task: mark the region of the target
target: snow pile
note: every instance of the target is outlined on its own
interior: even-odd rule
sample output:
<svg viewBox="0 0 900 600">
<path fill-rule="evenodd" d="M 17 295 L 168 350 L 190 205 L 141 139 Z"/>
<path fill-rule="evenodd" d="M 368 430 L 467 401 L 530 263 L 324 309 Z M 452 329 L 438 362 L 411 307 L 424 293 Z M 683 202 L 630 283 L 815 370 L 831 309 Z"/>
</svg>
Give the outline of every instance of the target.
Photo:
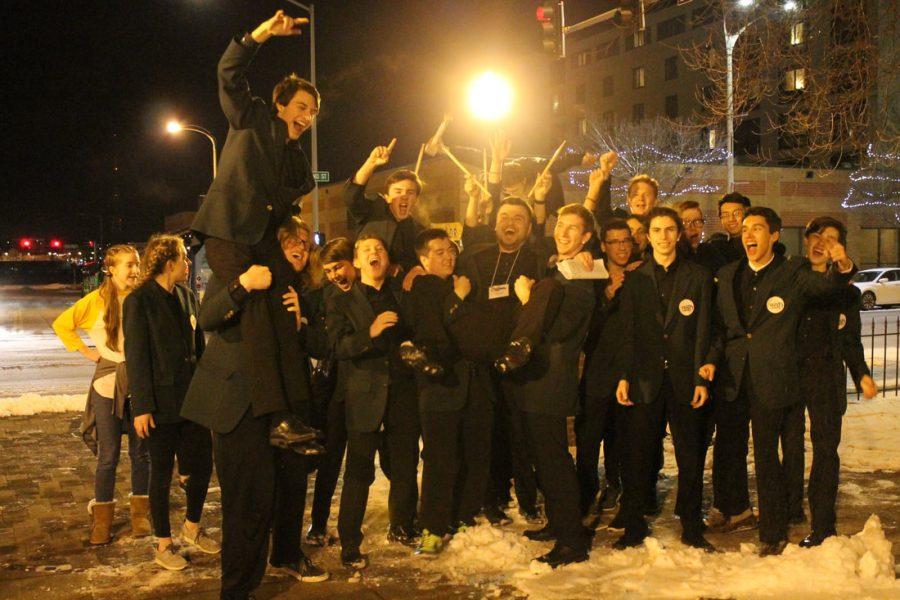
<svg viewBox="0 0 900 600">
<path fill-rule="evenodd" d="M 487 584 L 505 583 L 515 586 L 532 600 L 568 600 L 635 597 L 674 598 L 719 597 L 748 598 L 766 597 L 819 598 L 848 598 L 852 597 L 893 598 L 900 596 L 900 581 L 894 580 L 894 562 L 890 543 L 885 537 L 879 518 L 872 514 L 861 532 L 849 537 L 831 537 L 819 548 L 805 549 L 790 544 L 781 557 L 759 558 L 754 544 L 743 544 L 740 551 L 710 554 L 675 543 L 664 545 L 656 538 L 648 538 L 642 547 L 615 552 L 605 547 L 595 547 L 589 561 L 555 570 L 530 560 L 549 549 L 548 545 L 530 543 L 509 531 L 479 526 L 456 536 L 439 559 L 430 564 L 456 582 Z"/>
<path fill-rule="evenodd" d="M 856 472 L 872 472 L 880 470 L 897 470 L 900 466 L 900 397 L 886 398 L 878 398 L 850 405 L 844 417 L 842 428 L 843 433 L 839 450 L 841 461 L 841 468 Z"/>
<path fill-rule="evenodd" d="M 87 399 L 85 393 L 70 395 L 41 395 L 33 393 L 28 393 L 18 397 L 0 398 L 0 417 L 19 416 L 29 416 L 47 412 L 54 413 L 76 411 L 83 411 Z"/>
</svg>

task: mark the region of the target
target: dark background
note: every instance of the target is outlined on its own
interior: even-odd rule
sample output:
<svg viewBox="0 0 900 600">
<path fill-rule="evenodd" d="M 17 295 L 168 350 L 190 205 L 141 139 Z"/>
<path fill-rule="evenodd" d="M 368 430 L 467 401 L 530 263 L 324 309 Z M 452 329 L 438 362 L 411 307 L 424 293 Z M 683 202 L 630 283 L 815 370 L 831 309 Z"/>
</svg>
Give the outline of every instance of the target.
<svg viewBox="0 0 900 600">
<path fill-rule="evenodd" d="M 3 17 L 6 31 L 3 187 L 0 193 L 0 241 L 22 236 L 61 237 L 68 243 L 98 237 L 102 222 L 106 241 L 140 240 L 161 227 L 163 215 L 195 208 L 211 179 L 210 144 L 203 136 L 188 132 L 172 138 L 163 131 L 166 121 L 173 117 L 211 129 L 221 150 L 228 130 L 217 101 L 216 64 L 230 37 L 252 29 L 280 8 L 294 16 L 306 16 L 287 2 L 243 0 L 105 0 L 96 2 L 4 2 Z M 514 141 L 513 153 L 551 152 L 558 140 L 548 117 L 549 99 L 542 90 L 553 63 L 541 50 L 534 0 L 355 1 L 316 1 L 317 80 L 324 99 L 319 124 L 319 169 L 331 171 L 332 182 L 350 176 L 375 145 L 399 138 L 392 165 L 414 161 L 419 147 L 432 133 L 446 110 L 457 116 L 446 138 L 449 143 L 482 147 L 492 126 L 472 121 L 464 104 L 465 84 L 479 71 L 490 68 L 506 73 L 516 84 L 515 114 L 504 124 Z M 287 71 L 309 76 L 308 28 L 300 38 L 274 38 L 262 46 L 250 74 L 252 90 L 268 101 L 274 84 Z M 598 2 L 569 2 L 570 23 L 581 14 L 591 14 Z"/>
</svg>

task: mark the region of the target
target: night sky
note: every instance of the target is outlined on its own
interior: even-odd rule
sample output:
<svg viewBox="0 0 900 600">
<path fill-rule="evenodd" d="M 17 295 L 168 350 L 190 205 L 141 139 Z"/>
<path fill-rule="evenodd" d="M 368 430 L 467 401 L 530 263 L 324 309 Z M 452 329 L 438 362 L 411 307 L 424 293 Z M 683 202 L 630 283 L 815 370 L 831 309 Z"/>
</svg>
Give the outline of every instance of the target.
<svg viewBox="0 0 900 600">
<path fill-rule="evenodd" d="M 231 36 L 250 30 L 281 8 L 293 16 L 305 16 L 289 3 L 255 0 L 74 1 L 52 11 L 45 3 L 5 3 L 3 20 L 6 25 L 6 97 L 3 121 L 6 134 L 0 234 L 6 240 L 19 235 L 60 236 L 68 242 L 97 237 L 102 219 L 106 241 L 137 240 L 162 226 L 162 215 L 192 208 L 208 187 L 211 175 L 209 141 L 190 132 L 173 139 L 164 132 L 165 121 L 173 117 L 211 129 L 221 150 L 228 129 L 217 102 L 216 65 Z M 392 164 L 414 161 L 420 143 L 429 137 L 447 110 L 457 115 L 446 140 L 450 143 L 483 147 L 490 128 L 471 119 L 464 106 L 464 86 L 476 73 L 489 67 L 508 74 L 517 87 L 516 111 L 505 126 L 512 134 L 515 152 L 549 152 L 558 142 L 546 115 L 549 100 L 543 86 L 552 63 L 541 51 L 533 0 L 464 1 L 334 0 L 316 2 L 318 85 L 324 97 L 319 123 L 319 165 L 337 180 L 350 176 L 374 145 L 399 137 Z M 273 39 L 262 46 L 249 76 L 254 93 L 269 100 L 273 85 L 286 72 L 309 75 L 308 36 Z M 569 13 L 592 10 L 597 2 L 570 2 Z"/>
</svg>

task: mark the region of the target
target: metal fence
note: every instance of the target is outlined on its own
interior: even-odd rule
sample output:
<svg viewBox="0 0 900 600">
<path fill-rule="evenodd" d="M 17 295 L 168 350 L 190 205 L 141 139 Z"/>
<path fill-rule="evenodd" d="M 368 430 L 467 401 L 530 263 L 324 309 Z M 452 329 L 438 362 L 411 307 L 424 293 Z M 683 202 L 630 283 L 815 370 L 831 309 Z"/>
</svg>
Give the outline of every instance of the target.
<svg viewBox="0 0 900 600">
<path fill-rule="evenodd" d="M 900 392 L 900 347 L 900 316 L 895 317 L 886 317 L 880 321 L 875 318 L 869 323 L 862 326 L 861 339 L 865 355 L 866 362 L 878 387 L 881 394 L 896 395 Z M 848 399 L 857 401 L 861 400 L 861 394 L 857 391 L 848 370 L 847 375 L 847 389 Z"/>
</svg>

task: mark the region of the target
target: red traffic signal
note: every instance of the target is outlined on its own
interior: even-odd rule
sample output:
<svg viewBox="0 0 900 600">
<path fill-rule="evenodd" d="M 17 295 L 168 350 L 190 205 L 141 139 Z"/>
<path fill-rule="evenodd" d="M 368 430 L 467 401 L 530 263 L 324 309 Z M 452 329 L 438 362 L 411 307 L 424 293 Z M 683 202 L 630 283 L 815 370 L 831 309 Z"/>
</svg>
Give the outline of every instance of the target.
<svg viewBox="0 0 900 600">
<path fill-rule="evenodd" d="M 19 245 L 20 249 L 25 250 L 31 250 L 34 246 L 34 241 L 29 238 L 23 238 L 19 240 Z"/>
<path fill-rule="evenodd" d="M 52 239 L 50 242 L 50 247 L 53 249 L 61 249 L 63 245 L 61 240 L 57 239 Z"/>
<path fill-rule="evenodd" d="M 540 23 L 543 49 L 547 52 L 559 56 L 562 54 L 562 22 L 556 0 L 545 0 L 538 5 L 535 13 L 537 21 Z"/>
</svg>

